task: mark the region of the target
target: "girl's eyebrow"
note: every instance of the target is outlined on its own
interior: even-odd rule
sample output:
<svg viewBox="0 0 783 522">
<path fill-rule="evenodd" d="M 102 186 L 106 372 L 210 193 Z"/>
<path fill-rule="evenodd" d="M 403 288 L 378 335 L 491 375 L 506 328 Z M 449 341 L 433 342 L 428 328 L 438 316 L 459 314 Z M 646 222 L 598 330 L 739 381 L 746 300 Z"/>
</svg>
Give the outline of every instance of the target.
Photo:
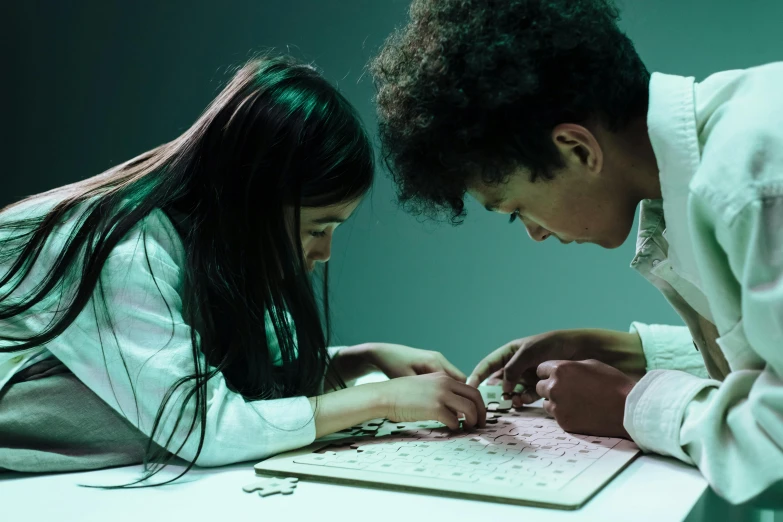
<svg viewBox="0 0 783 522">
<path fill-rule="evenodd" d="M 333 215 L 329 215 L 319 218 L 313 219 L 312 222 L 318 224 L 333 224 L 331 223 L 339 224 L 345 222 L 345 218 L 339 216 Z"/>
</svg>

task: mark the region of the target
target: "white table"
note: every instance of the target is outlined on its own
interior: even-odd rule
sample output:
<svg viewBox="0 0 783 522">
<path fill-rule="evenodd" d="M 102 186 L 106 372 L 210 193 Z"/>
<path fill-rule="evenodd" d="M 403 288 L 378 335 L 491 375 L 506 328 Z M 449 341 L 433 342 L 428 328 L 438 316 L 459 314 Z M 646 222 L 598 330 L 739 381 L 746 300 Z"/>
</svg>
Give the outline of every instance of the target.
<svg viewBox="0 0 783 522">
<path fill-rule="evenodd" d="M 107 485 L 127 483 L 139 477 L 141 465 L 91 472 L 30 476 L 8 473 L 0 475 L 0 520 L 7 522 L 25 521 L 132 522 L 161 520 L 180 521 L 284 521 L 343 522 L 347 520 L 408 522 L 430 520 L 560 521 L 582 520 L 636 522 L 683 521 L 705 491 L 706 483 L 697 470 L 673 460 L 655 456 L 643 456 L 636 460 L 579 511 L 564 511 L 508 505 L 302 481 L 293 495 L 262 498 L 242 491 L 242 486 L 254 480 L 252 462 L 219 468 L 193 470 L 178 484 L 134 490 L 104 490 L 81 487 L 77 484 Z M 172 478 L 175 468 L 160 474 Z"/>
<path fill-rule="evenodd" d="M 391 491 L 302 481 L 292 495 L 261 498 L 255 493 L 245 493 L 241 488 L 255 479 L 252 462 L 217 468 L 195 468 L 177 483 L 160 487 L 129 490 L 105 490 L 82 487 L 78 484 L 103 485 L 125 484 L 140 478 L 141 465 L 90 472 L 34 475 L 0 473 L 0 522 L 141 522 L 253 521 L 286 522 L 343 522 L 355 520 L 365 522 L 399 522 L 475 520 L 488 520 L 508 522 L 555 522 L 566 521 L 635 522 L 702 521 L 783 522 L 783 518 L 733 509 L 711 492 L 698 470 L 673 459 L 650 455 L 640 456 L 578 511 L 567 511 L 500 504 Z M 174 477 L 183 466 L 170 466 L 154 479 L 160 481 Z M 367 376 L 362 383 L 382 380 L 377 376 Z"/>
</svg>

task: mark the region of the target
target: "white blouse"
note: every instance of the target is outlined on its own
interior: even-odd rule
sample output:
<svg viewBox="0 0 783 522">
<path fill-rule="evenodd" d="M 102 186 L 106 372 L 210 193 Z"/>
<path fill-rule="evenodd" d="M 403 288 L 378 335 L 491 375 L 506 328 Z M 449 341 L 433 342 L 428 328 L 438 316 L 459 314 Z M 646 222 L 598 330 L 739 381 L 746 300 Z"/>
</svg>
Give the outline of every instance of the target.
<svg viewBox="0 0 783 522">
<path fill-rule="evenodd" d="M 101 273 L 104 297 L 114 330 L 112 334 L 101 300 L 93 298 L 69 327 L 58 337 L 45 345 L 20 352 L 0 353 L 0 390 L 19 371 L 36 361 L 53 355 L 103 400 L 146 434 L 150 435 L 155 417 L 165 394 L 177 380 L 194 373 L 190 327 L 182 318 L 185 252 L 183 244 L 172 223 L 163 211 L 155 210 L 131 230 L 112 251 Z M 247 402 L 241 395 L 230 390 L 222 374 L 218 372 L 207 384 L 206 432 L 203 446 L 196 465 L 215 466 L 250 460 L 258 460 L 311 443 L 315 437 L 314 413 L 307 396 Z M 80 215 L 78 210 L 52 233 L 31 273 L 13 296 L 22 297 L 51 269 L 51 261 L 61 252 Z M 57 316 L 57 291 L 21 316 L 0 322 L 0 330 L 15 336 L 27 337 L 42 330 Z M 164 446 L 176 420 L 184 396 L 182 386 L 168 403 L 164 420 L 156 433 L 155 442 Z M 25 203 L 0 214 L 0 221 L 39 215 L 53 207 L 55 201 L 50 198 Z M 183 419 L 167 449 L 174 451 L 182 443 L 195 408 L 192 399 L 185 408 Z M 190 461 L 194 460 L 199 437 L 197 427 L 178 455 Z M 7 273 L 13 260 L 0 263 L 0 276 Z M 14 342 L 0 341 L 0 346 L 12 346 Z"/>
</svg>

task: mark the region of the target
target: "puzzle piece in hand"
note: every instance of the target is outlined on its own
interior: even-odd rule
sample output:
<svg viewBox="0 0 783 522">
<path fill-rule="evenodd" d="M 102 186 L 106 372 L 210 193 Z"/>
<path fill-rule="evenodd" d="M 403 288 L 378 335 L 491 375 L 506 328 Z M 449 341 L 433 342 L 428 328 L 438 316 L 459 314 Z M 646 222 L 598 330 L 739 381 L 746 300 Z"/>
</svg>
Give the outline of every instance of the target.
<svg viewBox="0 0 783 522">
<path fill-rule="evenodd" d="M 259 479 L 254 482 L 243 487 L 244 491 L 249 493 L 254 491 L 258 491 L 259 496 L 264 497 L 279 493 L 284 495 L 288 495 L 292 494 L 297 486 L 299 479 L 294 477 L 282 478 L 269 477 Z"/>
<path fill-rule="evenodd" d="M 510 400 L 503 399 L 503 395 L 502 386 L 494 385 L 480 385 L 478 389 L 489 411 L 508 412 L 512 407 L 512 401 Z"/>
</svg>

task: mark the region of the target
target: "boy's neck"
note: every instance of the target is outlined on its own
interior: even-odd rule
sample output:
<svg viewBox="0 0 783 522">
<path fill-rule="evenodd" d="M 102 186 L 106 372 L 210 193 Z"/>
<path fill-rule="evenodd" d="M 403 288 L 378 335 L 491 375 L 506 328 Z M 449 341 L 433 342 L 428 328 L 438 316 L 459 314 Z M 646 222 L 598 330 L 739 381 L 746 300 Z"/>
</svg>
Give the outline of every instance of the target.
<svg viewBox="0 0 783 522">
<path fill-rule="evenodd" d="M 639 118 L 631 123 L 627 128 L 615 135 L 617 139 L 616 145 L 621 171 L 628 176 L 627 183 L 635 197 L 640 201 L 644 199 L 661 199 L 662 197 L 657 160 L 648 133 L 646 118 Z"/>
</svg>

